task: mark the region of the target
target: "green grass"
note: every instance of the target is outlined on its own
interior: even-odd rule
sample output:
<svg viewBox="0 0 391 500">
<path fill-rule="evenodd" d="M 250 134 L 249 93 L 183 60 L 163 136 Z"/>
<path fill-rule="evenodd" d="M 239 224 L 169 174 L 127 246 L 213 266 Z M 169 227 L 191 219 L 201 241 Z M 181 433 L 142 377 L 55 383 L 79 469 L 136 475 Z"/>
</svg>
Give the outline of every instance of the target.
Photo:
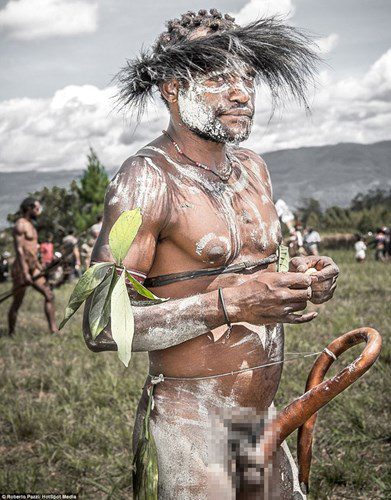
<svg viewBox="0 0 391 500">
<path fill-rule="evenodd" d="M 0 493 L 30 492 L 53 493 L 78 492 L 81 498 L 131 498 L 131 438 L 134 416 L 147 369 L 147 355 L 135 354 L 128 370 L 123 368 L 113 353 L 93 354 L 85 348 L 80 331 L 81 313 L 70 322 L 62 338 L 47 334 L 40 295 L 29 290 L 19 318 L 16 336 L 11 339 L 6 336 L 5 318 L 9 303 L 1 304 L 0 347 Z M 319 351 L 340 334 L 357 327 L 366 325 L 377 328 L 383 335 L 384 344 L 380 359 L 365 376 L 319 412 L 315 435 L 314 455 L 310 487 L 312 499 L 358 499 L 391 498 L 391 483 L 389 462 L 391 435 L 388 411 L 390 407 L 391 351 L 389 344 L 389 308 L 387 304 L 391 288 L 389 266 L 371 261 L 357 265 L 349 252 L 333 252 L 333 256 L 340 266 L 341 274 L 335 298 L 328 304 L 319 306 L 320 315 L 313 323 L 300 327 L 287 327 L 286 332 L 286 351 Z M 301 394 L 314 357 L 286 364 L 276 403 L 280 409 Z M 352 360 L 363 348 L 359 346 L 344 354 L 331 370 L 331 375 Z M 57 311 L 64 310 L 71 288 L 67 286 L 56 292 Z M 288 440 L 295 449 L 295 435 Z M 2 285 L 0 293 L 8 287 Z"/>
</svg>

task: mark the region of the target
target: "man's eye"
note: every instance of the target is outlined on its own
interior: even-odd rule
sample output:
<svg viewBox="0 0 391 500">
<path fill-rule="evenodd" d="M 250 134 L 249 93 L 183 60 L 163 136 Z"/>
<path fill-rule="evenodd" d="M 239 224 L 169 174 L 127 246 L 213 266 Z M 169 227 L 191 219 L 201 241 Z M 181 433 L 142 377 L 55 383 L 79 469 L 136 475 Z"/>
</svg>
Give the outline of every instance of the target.
<svg viewBox="0 0 391 500">
<path fill-rule="evenodd" d="M 211 79 L 213 80 L 212 81 L 216 83 L 224 83 L 225 81 L 225 77 L 222 75 L 217 75 Z"/>
</svg>

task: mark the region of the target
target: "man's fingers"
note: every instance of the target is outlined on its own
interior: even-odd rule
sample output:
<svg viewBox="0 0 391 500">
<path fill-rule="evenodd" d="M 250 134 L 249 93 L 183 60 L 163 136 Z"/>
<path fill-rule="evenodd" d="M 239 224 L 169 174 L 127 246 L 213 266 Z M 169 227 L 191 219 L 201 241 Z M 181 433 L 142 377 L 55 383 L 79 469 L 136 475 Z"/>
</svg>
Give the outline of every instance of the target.
<svg viewBox="0 0 391 500">
<path fill-rule="evenodd" d="M 288 272 L 279 274 L 279 282 L 280 286 L 289 288 L 293 289 L 308 288 L 311 284 L 313 280 L 312 280 L 311 276 L 300 273 Z"/>
<path fill-rule="evenodd" d="M 290 269 L 291 271 L 295 271 L 300 273 L 304 273 L 307 270 L 308 266 L 306 260 L 302 257 L 295 257 L 291 259 L 290 264 Z"/>
<path fill-rule="evenodd" d="M 283 321 L 285 323 L 295 324 L 299 324 L 311 321 L 319 314 L 316 312 L 310 312 L 312 313 L 307 313 L 302 315 L 290 314 L 289 313 Z"/>
<path fill-rule="evenodd" d="M 286 305 L 291 305 L 290 303 L 306 302 L 308 300 L 312 297 L 313 292 L 311 287 L 305 287 L 307 288 L 297 289 L 291 289 L 284 291 L 282 295 L 282 299 L 284 303 L 289 303 Z"/>
<path fill-rule="evenodd" d="M 289 288 L 293 290 L 294 289 L 302 289 L 307 288 L 310 286 L 312 286 L 318 282 L 318 280 L 317 275 L 311 274 L 313 275 L 304 275 L 302 276 L 306 276 L 307 279 L 302 281 L 296 281 L 289 285 Z"/>
<path fill-rule="evenodd" d="M 316 273 L 317 279 L 318 277 L 318 282 L 322 282 L 331 279 L 337 278 L 339 274 L 339 267 L 334 264 L 330 264 L 325 267 L 321 270 Z"/>
<path fill-rule="evenodd" d="M 307 302 L 305 301 L 301 301 L 303 302 L 298 302 L 290 304 L 284 308 L 284 312 L 286 313 L 290 313 L 299 311 L 304 310 L 307 306 Z"/>
<path fill-rule="evenodd" d="M 332 298 L 334 293 L 337 286 L 337 282 L 333 282 L 335 283 L 328 289 L 324 291 L 314 291 L 312 298 L 310 299 L 312 303 L 316 304 L 320 304 L 329 300 Z"/>
</svg>

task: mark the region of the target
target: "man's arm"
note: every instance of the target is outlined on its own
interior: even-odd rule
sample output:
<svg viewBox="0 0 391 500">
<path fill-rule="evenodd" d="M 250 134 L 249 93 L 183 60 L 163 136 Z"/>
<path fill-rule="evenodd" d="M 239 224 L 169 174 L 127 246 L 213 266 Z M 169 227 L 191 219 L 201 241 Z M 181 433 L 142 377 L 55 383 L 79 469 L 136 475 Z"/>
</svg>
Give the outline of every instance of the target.
<svg viewBox="0 0 391 500">
<path fill-rule="evenodd" d="M 16 221 L 13 233 L 16 259 L 20 266 L 23 272 L 24 278 L 27 284 L 32 282 L 32 281 L 27 264 L 25 257 L 23 246 L 25 239 L 25 230 L 26 232 L 25 223 L 20 219 Z"/>
<path fill-rule="evenodd" d="M 191 296 L 187 298 L 171 300 L 163 303 L 139 306 L 136 301 L 132 306 L 135 323 L 135 330 L 132 347 L 132 351 L 151 351 L 165 349 L 207 333 L 225 322 L 223 311 L 219 306 L 217 291 Z M 87 314 L 85 314 L 83 321 L 84 338 L 89 349 L 95 352 L 104 351 L 117 351 L 117 346 L 112 337 L 109 324 L 104 330 L 94 341 L 90 333 Z M 86 303 L 86 311 L 90 305 Z"/>
</svg>

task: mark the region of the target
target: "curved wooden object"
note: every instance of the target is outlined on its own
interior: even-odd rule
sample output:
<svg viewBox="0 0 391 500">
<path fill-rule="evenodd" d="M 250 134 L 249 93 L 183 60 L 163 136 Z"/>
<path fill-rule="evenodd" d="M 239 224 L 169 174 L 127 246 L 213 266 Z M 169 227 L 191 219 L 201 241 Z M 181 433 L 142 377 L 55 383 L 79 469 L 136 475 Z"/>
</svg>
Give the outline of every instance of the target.
<svg viewBox="0 0 391 500">
<path fill-rule="evenodd" d="M 298 437 L 299 480 L 302 491 L 306 494 L 308 490 L 309 475 L 312 455 L 312 437 L 317 415 L 317 411 L 352 384 L 370 368 L 378 357 L 381 349 L 382 341 L 380 334 L 375 329 L 363 327 L 349 332 L 339 337 L 329 344 L 319 356 L 315 362 L 307 379 L 306 392 L 280 412 L 277 416 L 269 425 L 264 435 L 263 447 L 265 464 L 270 463 L 274 450 L 296 429 L 300 427 Z M 335 376 L 325 382 L 323 379 L 333 362 L 344 352 L 350 348 L 362 342 L 367 343 L 361 355 Z"/>
</svg>

